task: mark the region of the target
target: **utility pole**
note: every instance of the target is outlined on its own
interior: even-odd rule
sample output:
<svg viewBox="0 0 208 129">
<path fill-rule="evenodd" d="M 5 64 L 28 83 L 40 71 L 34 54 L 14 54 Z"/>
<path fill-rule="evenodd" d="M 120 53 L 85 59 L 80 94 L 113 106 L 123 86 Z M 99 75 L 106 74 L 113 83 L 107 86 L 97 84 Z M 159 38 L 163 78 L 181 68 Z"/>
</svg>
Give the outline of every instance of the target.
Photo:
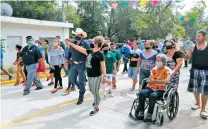
<svg viewBox="0 0 208 129">
<path fill-rule="evenodd" d="M 60 1 L 62 2 L 62 22 L 65 22 L 66 21 L 65 12 L 65 1 L 64 0 Z"/>
</svg>

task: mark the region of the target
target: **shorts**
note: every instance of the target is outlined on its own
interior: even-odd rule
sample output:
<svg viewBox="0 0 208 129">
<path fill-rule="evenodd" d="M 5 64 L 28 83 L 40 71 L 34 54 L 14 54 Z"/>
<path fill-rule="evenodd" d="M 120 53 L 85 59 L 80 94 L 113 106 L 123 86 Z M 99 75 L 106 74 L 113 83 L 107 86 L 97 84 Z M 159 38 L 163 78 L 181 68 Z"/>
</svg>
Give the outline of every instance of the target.
<svg viewBox="0 0 208 129">
<path fill-rule="evenodd" d="M 139 79 L 139 85 L 142 85 L 143 80 L 147 78 L 149 78 L 150 74 L 150 70 L 147 70 L 140 68 Z"/>
<path fill-rule="evenodd" d="M 188 87 L 187 89 L 189 92 L 200 93 L 203 95 L 208 95 L 208 70 L 203 70 L 191 69 L 190 72 L 190 77 Z"/>
<path fill-rule="evenodd" d="M 107 81 L 112 81 L 113 74 L 107 74 L 106 79 L 107 77 Z"/>
<path fill-rule="evenodd" d="M 138 75 L 137 71 L 137 67 L 129 67 L 128 72 L 128 76 L 129 78 L 133 78 L 133 79 L 137 80 L 137 73 Z"/>
</svg>

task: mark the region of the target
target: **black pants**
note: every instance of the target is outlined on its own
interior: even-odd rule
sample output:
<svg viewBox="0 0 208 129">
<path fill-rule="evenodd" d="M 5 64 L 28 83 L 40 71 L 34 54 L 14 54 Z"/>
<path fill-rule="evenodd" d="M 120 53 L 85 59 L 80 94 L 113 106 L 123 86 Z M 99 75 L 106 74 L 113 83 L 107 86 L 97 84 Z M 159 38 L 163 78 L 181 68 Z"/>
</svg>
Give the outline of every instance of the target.
<svg viewBox="0 0 208 129">
<path fill-rule="evenodd" d="M 158 91 L 153 91 L 153 90 L 149 88 L 146 88 L 142 90 L 139 95 L 139 110 L 140 112 L 144 112 L 145 102 L 146 98 L 149 97 L 149 104 L 148 113 L 152 115 L 153 113 L 155 104 L 157 99 L 163 96 L 163 95 L 165 91 L 157 90 Z"/>
<path fill-rule="evenodd" d="M 60 65 L 55 65 L 54 67 L 55 69 L 54 70 L 55 84 L 54 88 L 57 88 L 58 81 L 61 87 L 63 86 L 62 83 L 61 70 L 63 68 L 58 66 Z"/>
<path fill-rule="evenodd" d="M 24 73 L 27 81 L 27 73 L 26 66 L 24 66 Z"/>
<path fill-rule="evenodd" d="M 128 62 L 128 59 L 124 57 L 123 56 L 124 67 L 123 72 L 128 72 L 127 66 Z"/>
<path fill-rule="evenodd" d="M 185 60 L 185 67 L 188 67 L 188 62 L 189 61 Z"/>
</svg>

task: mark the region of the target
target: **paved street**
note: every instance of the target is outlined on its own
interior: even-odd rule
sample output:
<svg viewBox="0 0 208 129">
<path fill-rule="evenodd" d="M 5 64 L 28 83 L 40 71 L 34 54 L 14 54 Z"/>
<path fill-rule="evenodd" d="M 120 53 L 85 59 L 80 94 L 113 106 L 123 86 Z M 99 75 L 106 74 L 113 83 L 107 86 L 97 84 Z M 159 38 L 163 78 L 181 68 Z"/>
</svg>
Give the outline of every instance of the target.
<svg viewBox="0 0 208 129">
<path fill-rule="evenodd" d="M 35 91 L 33 87 L 31 93 L 31 94 L 27 96 L 22 96 L 23 87 L 5 86 L 1 87 L 1 122 L 2 128 L 14 129 L 151 129 L 155 128 L 168 129 L 207 129 L 208 125 L 208 121 L 202 120 L 199 116 L 199 111 L 194 111 L 190 110 L 190 106 L 194 103 L 194 99 L 192 94 L 186 91 L 189 75 L 188 69 L 182 67 L 179 89 L 180 102 L 179 111 L 176 119 L 172 121 L 168 121 L 167 118 L 162 127 L 155 125 L 144 123 L 140 121 L 135 122 L 131 120 L 128 116 L 132 103 L 135 97 L 135 93 L 129 92 L 129 90 L 131 87 L 131 80 L 127 78 L 127 75 L 121 76 L 120 74 L 118 78 L 118 83 L 119 87 L 114 98 L 109 96 L 101 102 L 100 112 L 94 116 L 89 116 L 89 112 L 92 110 L 92 106 L 93 100 L 91 95 L 87 89 L 86 98 L 83 104 L 79 106 L 76 105 L 76 100 L 78 96 L 78 90 L 69 94 L 68 96 L 62 96 L 62 92 L 66 89 L 61 90 L 54 94 L 51 94 L 50 91 L 53 88 L 47 86 L 47 82 L 43 81 L 44 89 L 39 91 Z M 67 85 L 67 78 L 64 78 L 65 88 Z"/>
</svg>

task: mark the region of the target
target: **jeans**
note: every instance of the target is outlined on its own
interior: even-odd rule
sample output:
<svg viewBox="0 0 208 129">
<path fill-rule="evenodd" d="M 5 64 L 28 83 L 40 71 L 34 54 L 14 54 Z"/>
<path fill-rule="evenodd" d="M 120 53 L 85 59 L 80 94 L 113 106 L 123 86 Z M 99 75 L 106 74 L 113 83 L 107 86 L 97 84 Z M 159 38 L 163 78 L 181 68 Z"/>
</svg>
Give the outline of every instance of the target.
<svg viewBox="0 0 208 129">
<path fill-rule="evenodd" d="M 63 68 L 58 66 L 60 65 L 54 65 L 54 69 L 55 67 L 54 71 L 55 83 L 54 89 L 55 88 L 57 88 L 58 81 L 61 87 L 63 86 L 62 83 L 61 70 Z"/>
<path fill-rule="evenodd" d="M 124 67 L 123 72 L 127 72 L 128 70 L 127 66 L 128 62 L 128 58 L 123 57 Z"/>
<path fill-rule="evenodd" d="M 35 82 L 33 83 L 37 86 L 35 87 L 43 87 L 39 79 L 36 74 L 36 69 L 37 71 L 38 64 L 33 64 L 25 66 L 27 71 L 27 83 L 25 88 L 24 91 L 29 91 L 32 85 L 32 82 Z"/>
<path fill-rule="evenodd" d="M 71 81 L 71 82 L 77 86 L 78 86 L 79 90 L 79 99 L 83 99 L 85 91 L 85 85 L 86 77 L 85 73 L 86 73 L 85 63 L 82 63 L 78 64 L 72 64 L 72 65 L 69 71 L 69 77 Z M 77 77 L 79 77 L 79 82 L 77 81 Z"/>
<path fill-rule="evenodd" d="M 155 104 L 157 99 L 163 96 L 163 93 L 166 91 L 153 91 L 150 87 L 149 89 L 148 87 L 144 89 L 140 92 L 139 97 L 139 112 L 144 112 L 145 101 L 148 96 L 149 98 L 149 105 L 148 112 L 149 114 L 153 114 Z"/>
<path fill-rule="evenodd" d="M 140 68 L 139 77 L 139 85 L 142 85 L 143 80 L 147 78 L 149 78 L 150 74 L 150 70 L 147 70 Z"/>
<path fill-rule="evenodd" d="M 68 71 L 64 66 L 63 68 L 66 76 L 67 74 L 68 76 Z"/>
<path fill-rule="evenodd" d="M 66 89 L 72 89 L 70 88 L 75 86 L 74 83 L 71 82 L 70 78 L 69 74 L 70 76 L 70 71 L 71 65 L 69 65 L 68 68 L 68 88 Z M 78 82 L 77 80 L 76 85 Z"/>
</svg>

